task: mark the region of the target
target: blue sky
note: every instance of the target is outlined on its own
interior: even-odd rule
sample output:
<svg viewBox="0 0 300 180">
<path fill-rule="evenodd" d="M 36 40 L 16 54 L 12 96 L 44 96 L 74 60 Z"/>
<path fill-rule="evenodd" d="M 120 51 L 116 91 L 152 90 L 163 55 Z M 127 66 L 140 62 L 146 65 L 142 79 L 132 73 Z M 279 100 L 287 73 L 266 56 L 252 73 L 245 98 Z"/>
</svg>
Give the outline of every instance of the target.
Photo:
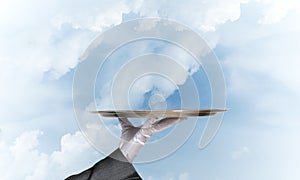
<svg viewBox="0 0 300 180">
<path fill-rule="evenodd" d="M 157 17 L 170 19 L 186 25 L 201 35 L 215 52 L 223 68 L 227 90 L 227 106 L 231 110 L 225 114 L 222 125 L 216 137 L 205 149 L 198 150 L 199 137 L 205 125 L 205 120 L 199 121 L 193 133 L 186 143 L 170 156 L 154 162 L 134 165 L 138 172 L 146 179 L 211 179 L 215 180 L 250 179 L 300 179 L 300 136 L 299 131 L 300 125 L 297 113 L 300 97 L 299 53 L 300 29 L 300 4 L 295 0 L 236 0 L 188 1 L 183 4 L 179 1 L 88 1 L 84 2 L 74 1 L 54 1 L 42 2 L 34 0 L 24 2 L 13 0 L 11 1 L 0 1 L 0 80 L 0 169 L 1 179 L 61 179 L 73 173 L 79 172 L 95 163 L 105 156 L 91 147 L 79 130 L 73 108 L 72 99 L 72 85 L 74 72 L 79 62 L 79 58 L 91 42 L 104 31 L 126 21 L 146 17 Z M 199 76 L 204 74 L 200 71 L 193 74 Z M 118 133 L 118 126 L 114 124 L 115 132 Z"/>
</svg>

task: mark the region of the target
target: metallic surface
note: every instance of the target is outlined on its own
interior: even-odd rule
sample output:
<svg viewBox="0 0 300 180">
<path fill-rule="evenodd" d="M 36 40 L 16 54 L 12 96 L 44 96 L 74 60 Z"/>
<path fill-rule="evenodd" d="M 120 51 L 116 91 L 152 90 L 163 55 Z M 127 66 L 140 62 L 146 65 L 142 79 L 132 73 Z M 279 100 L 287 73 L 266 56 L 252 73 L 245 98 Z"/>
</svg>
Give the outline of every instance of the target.
<svg viewBox="0 0 300 180">
<path fill-rule="evenodd" d="M 200 110 L 133 110 L 135 111 L 127 110 L 122 110 L 114 111 L 110 110 L 98 111 L 91 111 L 91 113 L 97 113 L 104 117 L 117 117 L 136 118 L 148 118 L 175 117 L 179 117 L 198 116 L 210 116 L 214 115 L 219 112 L 223 112 L 228 111 L 225 109 L 204 109 Z"/>
</svg>

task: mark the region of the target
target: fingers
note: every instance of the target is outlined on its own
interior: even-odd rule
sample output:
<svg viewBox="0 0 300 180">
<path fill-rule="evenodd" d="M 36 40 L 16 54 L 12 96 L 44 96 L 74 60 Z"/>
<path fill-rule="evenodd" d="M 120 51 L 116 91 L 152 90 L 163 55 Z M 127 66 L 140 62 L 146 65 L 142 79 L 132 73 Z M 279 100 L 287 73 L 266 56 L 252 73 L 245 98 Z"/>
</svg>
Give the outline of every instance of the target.
<svg viewBox="0 0 300 180">
<path fill-rule="evenodd" d="M 118 117 L 118 119 L 122 127 L 125 126 L 129 126 L 127 125 L 132 126 L 133 126 L 131 122 L 126 118 L 122 117 Z"/>
<path fill-rule="evenodd" d="M 127 118 L 123 118 L 119 117 L 118 119 L 121 125 L 122 129 L 121 143 L 124 143 L 125 140 L 127 142 L 130 141 L 140 128 L 134 126 Z"/>
<path fill-rule="evenodd" d="M 147 120 L 142 126 L 142 128 L 148 128 L 152 126 L 152 125 L 158 120 L 154 118 L 151 118 L 147 119 Z"/>
<path fill-rule="evenodd" d="M 158 132 L 168 128 L 177 124 L 178 124 L 183 121 L 187 119 L 187 117 L 182 117 L 178 118 L 165 118 L 159 121 L 154 124 L 153 123 L 153 128 L 155 128 Z"/>
<path fill-rule="evenodd" d="M 120 123 L 122 130 L 122 136 L 124 134 L 129 130 L 134 127 L 130 121 L 126 118 L 123 118 L 119 117 L 118 119 Z"/>
<path fill-rule="evenodd" d="M 163 126 L 174 125 L 179 123 L 187 119 L 187 117 L 180 117 L 178 118 L 165 118 L 157 122 L 159 124 Z"/>
</svg>

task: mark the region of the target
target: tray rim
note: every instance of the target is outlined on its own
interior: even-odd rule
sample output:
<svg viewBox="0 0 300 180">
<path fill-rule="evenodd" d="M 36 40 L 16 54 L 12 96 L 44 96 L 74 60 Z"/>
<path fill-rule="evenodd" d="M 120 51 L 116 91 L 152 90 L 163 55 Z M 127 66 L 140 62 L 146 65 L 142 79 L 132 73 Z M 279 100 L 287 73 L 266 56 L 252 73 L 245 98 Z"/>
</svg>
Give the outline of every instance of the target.
<svg viewBox="0 0 300 180">
<path fill-rule="evenodd" d="M 200 116 L 211 116 L 220 113 L 228 111 L 228 109 L 175 109 L 171 110 L 105 110 L 89 111 L 92 113 L 99 114 L 103 117 L 116 117 L 137 118 L 144 118 L 149 117 L 147 118 L 156 117 L 179 117 Z"/>
</svg>

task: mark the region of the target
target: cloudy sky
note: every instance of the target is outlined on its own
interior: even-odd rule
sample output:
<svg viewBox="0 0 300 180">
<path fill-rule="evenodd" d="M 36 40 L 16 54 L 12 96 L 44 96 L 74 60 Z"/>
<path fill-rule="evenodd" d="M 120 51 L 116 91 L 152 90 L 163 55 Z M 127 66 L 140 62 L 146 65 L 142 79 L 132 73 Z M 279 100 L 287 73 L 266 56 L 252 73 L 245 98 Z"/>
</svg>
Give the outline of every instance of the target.
<svg viewBox="0 0 300 180">
<path fill-rule="evenodd" d="M 136 169 L 144 179 L 210 179 L 214 180 L 251 179 L 300 179 L 300 123 L 297 115 L 300 99 L 299 47 L 300 35 L 300 3 L 296 0 L 221 0 L 201 1 L 191 0 L 183 3 L 179 1 L 105 1 L 44 1 L 30 0 L 26 2 L 15 0 L 8 1 L 0 0 L 0 7 L 0 173 L 0 177 L 5 180 L 62 179 L 71 174 L 77 173 L 92 165 L 105 156 L 93 148 L 79 130 L 73 108 L 72 95 L 73 76 L 81 56 L 92 41 L 103 32 L 123 22 L 145 17 L 156 17 L 174 20 L 189 27 L 203 37 L 219 59 L 224 72 L 227 90 L 227 106 L 231 110 L 225 114 L 222 125 L 216 137 L 205 149 L 198 149 L 199 137 L 205 125 L 205 121 L 199 121 L 193 133 L 186 143 L 174 153 L 167 157 L 153 162 L 135 164 Z M 162 48 L 157 50 L 166 53 L 175 51 L 172 49 L 165 49 L 154 42 L 148 42 L 143 45 L 137 45 L 137 52 L 150 52 L 155 45 Z M 165 94 L 173 102 L 177 98 L 175 90 L 166 88 Z M 191 72 L 201 75 L 201 71 L 186 59 L 187 67 L 195 67 Z M 117 134 L 120 129 L 117 123 L 110 123 Z M 144 104 L 133 100 L 133 104 L 137 106 Z M 99 86 L 99 94 L 106 89 Z M 149 87 L 145 86 L 144 92 L 149 92 Z M 108 63 L 107 68 L 114 67 Z"/>
</svg>

